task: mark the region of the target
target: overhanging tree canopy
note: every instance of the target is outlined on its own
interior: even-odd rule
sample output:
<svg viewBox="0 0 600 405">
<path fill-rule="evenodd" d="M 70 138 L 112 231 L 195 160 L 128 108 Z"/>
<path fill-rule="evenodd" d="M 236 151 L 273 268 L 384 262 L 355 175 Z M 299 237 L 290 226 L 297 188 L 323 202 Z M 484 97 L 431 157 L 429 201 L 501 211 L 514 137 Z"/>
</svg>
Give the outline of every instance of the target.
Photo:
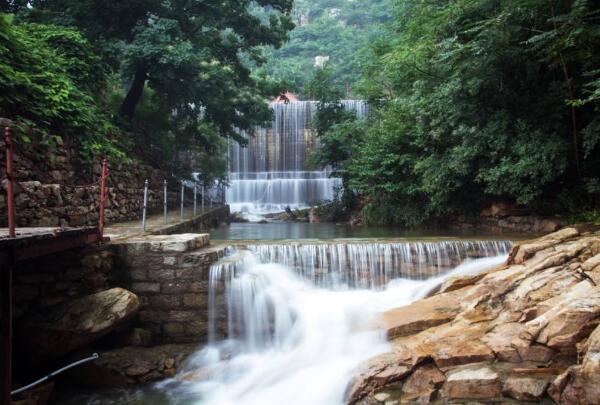
<svg viewBox="0 0 600 405">
<path fill-rule="evenodd" d="M 263 101 L 267 95 L 266 86 L 251 75 L 250 65 L 264 63 L 259 46 L 269 45 L 278 47 L 284 42 L 293 25 L 289 16 L 292 6 L 292 0 L 118 0 L 38 0 L 32 2 L 31 18 L 78 26 L 111 60 L 111 64 L 122 73 L 127 90 L 119 110 L 126 119 L 133 119 L 146 86 L 151 89 L 165 111 L 172 111 L 177 117 L 178 125 L 185 127 L 198 125 L 201 119 L 217 127 L 222 135 L 240 139 L 235 128 L 247 130 L 270 117 L 270 111 Z M 257 6 L 270 10 L 268 19 L 260 18 L 251 12 Z"/>
</svg>

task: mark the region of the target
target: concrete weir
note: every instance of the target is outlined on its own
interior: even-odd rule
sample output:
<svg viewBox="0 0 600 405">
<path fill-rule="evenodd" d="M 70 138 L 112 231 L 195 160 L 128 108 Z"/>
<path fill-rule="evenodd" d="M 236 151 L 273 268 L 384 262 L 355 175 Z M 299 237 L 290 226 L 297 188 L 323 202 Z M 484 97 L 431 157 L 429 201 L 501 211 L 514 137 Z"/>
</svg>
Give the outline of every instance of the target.
<svg viewBox="0 0 600 405">
<path fill-rule="evenodd" d="M 156 343 L 177 343 L 202 342 L 206 340 L 208 324 L 207 318 L 209 297 L 209 267 L 225 255 L 225 247 L 211 247 L 209 234 L 179 234 L 177 235 L 155 235 L 141 236 L 120 241 L 113 243 L 116 255 L 115 277 L 120 285 L 136 294 L 140 300 L 140 314 L 136 326 L 153 332 Z"/>
</svg>

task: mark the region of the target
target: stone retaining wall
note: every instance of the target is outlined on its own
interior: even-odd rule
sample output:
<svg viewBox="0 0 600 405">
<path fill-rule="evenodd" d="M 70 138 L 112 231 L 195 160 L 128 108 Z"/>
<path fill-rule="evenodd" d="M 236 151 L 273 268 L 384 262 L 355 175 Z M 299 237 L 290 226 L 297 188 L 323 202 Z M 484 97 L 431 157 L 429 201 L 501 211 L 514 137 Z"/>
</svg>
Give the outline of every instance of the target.
<svg viewBox="0 0 600 405">
<path fill-rule="evenodd" d="M 230 209 L 229 205 L 215 207 L 206 213 L 191 219 L 186 220 L 182 222 L 168 225 L 151 232 L 154 235 L 168 235 L 189 233 L 193 233 L 201 231 L 206 231 L 212 228 L 216 228 L 223 223 L 228 221 L 230 216 Z"/>
<path fill-rule="evenodd" d="M 109 280 L 113 265 L 113 254 L 103 247 L 85 247 L 19 263 L 14 275 L 14 299 L 13 314 L 16 324 L 20 319 L 46 312 L 53 307 L 64 302 L 101 291 L 109 289 Z"/>
<path fill-rule="evenodd" d="M 18 227 L 95 226 L 98 220 L 98 210 L 99 188 L 98 184 L 87 188 L 74 188 L 68 186 L 79 185 L 88 185 L 99 182 L 101 168 L 100 161 L 84 162 L 73 147 L 65 144 L 60 136 L 47 137 L 33 131 L 28 133 L 29 143 L 19 141 L 20 137 L 16 134 L 14 159 L 15 177 L 20 182 L 16 185 L 15 194 L 17 223 Z M 148 178 L 150 183 L 149 202 L 148 206 L 150 213 L 162 211 L 163 205 L 163 184 L 165 178 L 170 181 L 169 203 L 171 207 L 179 206 L 180 185 L 170 174 L 137 161 L 114 161 L 109 162 L 110 172 L 107 184 L 109 197 L 106 208 L 106 219 L 108 223 L 120 222 L 141 218 L 144 180 Z M 5 193 L 0 193 L 0 227 L 7 227 Z M 5 146 L 3 137 L 0 137 L 0 179 L 5 177 Z M 10 121 L 0 118 L 0 127 L 10 125 Z M 4 180 L 1 188 L 5 187 Z"/>
<path fill-rule="evenodd" d="M 209 247 L 209 235 L 201 234 L 183 234 L 166 236 L 147 236 L 115 243 L 117 262 L 115 268 L 115 277 L 118 284 L 136 294 L 140 298 L 141 308 L 137 326 L 153 332 L 155 343 L 196 343 L 205 342 L 207 338 L 209 289 L 209 270 L 211 265 L 224 255 L 225 247 Z"/>
</svg>

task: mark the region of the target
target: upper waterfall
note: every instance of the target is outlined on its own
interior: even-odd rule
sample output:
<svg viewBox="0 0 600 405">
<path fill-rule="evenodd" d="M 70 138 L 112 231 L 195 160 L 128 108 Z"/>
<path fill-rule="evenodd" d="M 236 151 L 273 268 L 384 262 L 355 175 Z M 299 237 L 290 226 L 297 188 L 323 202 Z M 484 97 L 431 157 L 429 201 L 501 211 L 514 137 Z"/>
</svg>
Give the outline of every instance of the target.
<svg viewBox="0 0 600 405">
<path fill-rule="evenodd" d="M 226 199 L 234 211 L 253 212 L 261 213 L 283 211 L 286 207 L 295 208 L 307 207 L 310 202 L 333 200 L 336 187 L 341 187 L 341 179 L 331 178 L 329 170 L 311 171 L 307 170 L 306 161 L 312 151 L 319 147 L 319 140 L 310 126 L 317 109 L 317 101 L 299 101 L 287 103 L 272 103 L 274 119 L 270 126 L 256 128 L 254 136 L 250 137 L 248 146 L 243 147 L 236 143 L 231 143 L 229 151 L 230 165 L 230 186 L 227 191 Z M 367 115 L 368 107 L 364 101 L 356 100 L 346 100 L 342 102 L 346 110 L 354 112 L 361 119 Z"/>
</svg>

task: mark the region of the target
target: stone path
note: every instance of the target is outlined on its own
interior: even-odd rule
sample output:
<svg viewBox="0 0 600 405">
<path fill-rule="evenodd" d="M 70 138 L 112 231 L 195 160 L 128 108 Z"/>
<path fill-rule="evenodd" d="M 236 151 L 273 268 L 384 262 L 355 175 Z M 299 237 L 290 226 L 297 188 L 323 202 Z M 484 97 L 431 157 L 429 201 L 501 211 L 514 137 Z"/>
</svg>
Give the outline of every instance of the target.
<svg viewBox="0 0 600 405">
<path fill-rule="evenodd" d="M 142 223 L 141 219 L 125 222 L 112 224 L 108 224 L 105 229 L 104 235 L 108 237 L 112 240 L 120 240 L 145 235 L 154 234 L 165 228 L 196 220 L 222 206 L 214 206 L 213 208 L 205 207 L 204 212 L 199 206 L 195 217 L 192 207 L 184 209 L 184 218 L 182 222 L 179 209 L 168 212 L 167 221 L 165 224 L 163 213 L 152 215 L 147 218 L 146 230 L 142 230 Z"/>
</svg>

